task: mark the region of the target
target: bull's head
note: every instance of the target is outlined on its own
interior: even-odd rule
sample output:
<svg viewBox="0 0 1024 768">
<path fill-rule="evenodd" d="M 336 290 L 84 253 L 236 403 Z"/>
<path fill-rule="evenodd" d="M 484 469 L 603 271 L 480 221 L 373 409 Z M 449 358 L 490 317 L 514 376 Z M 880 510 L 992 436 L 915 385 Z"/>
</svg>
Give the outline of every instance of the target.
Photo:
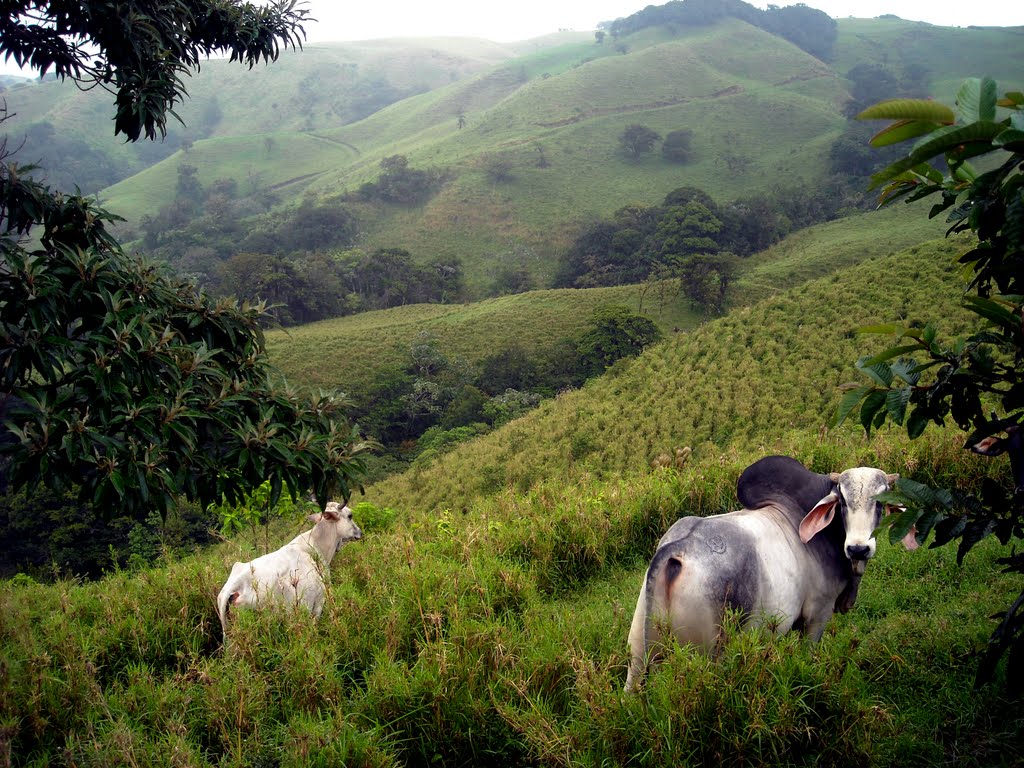
<svg viewBox="0 0 1024 768">
<path fill-rule="evenodd" d="M 334 501 L 326 503 L 323 514 L 318 513 L 309 516 L 309 520 L 315 524 L 323 521 L 332 526 L 333 535 L 336 539 L 334 550 L 335 555 L 343 543 L 361 539 L 362 532 L 353 519 L 352 510 L 347 506 Z"/>
<path fill-rule="evenodd" d="M 831 492 L 815 504 L 798 526 L 801 539 L 805 544 L 832 522 L 837 505 L 841 511 L 845 532 L 844 552 L 851 562 L 855 573 L 863 573 L 867 560 L 874 556 L 876 549 L 874 534 L 884 511 L 882 504 L 875 499 L 878 495 L 887 491 L 899 476 L 868 467 L 859 467 L 830 475 L 835 486 Z M 917 547 L 916 531 L 912 529 L 902 541 L 909 550 Z"/>
</svg>

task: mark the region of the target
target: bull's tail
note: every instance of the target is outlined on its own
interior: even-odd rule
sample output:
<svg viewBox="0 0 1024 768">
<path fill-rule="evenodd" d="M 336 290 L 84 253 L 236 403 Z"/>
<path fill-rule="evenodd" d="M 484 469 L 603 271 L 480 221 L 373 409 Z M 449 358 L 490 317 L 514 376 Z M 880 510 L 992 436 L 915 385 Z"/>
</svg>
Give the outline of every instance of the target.
<svg viewBox="0 0 1024 768">
<path fill-rule="evenodd" d="M 678 581 L 683 569 L 683 563 L 674 546 L 663 546 L 655 555 L 649 568 L 645 587 L 647 609 L 644 628 L 644 649 L 646 654 L 653 659 L 658 653 L 662 644 L 662 630 L 667 629 L 671 634 L 671 620 L 672 592 Z"/>
<path fill-rule="evenodd" d="M 229 577 L 229 579 L 220 592 L 217 601 L 217 610 L 220 621 L 222 627 L 223 641 L 224 646 L 227 647 L 227 626 L 230 607 L 234 601 L 238 594 L 233 582 L 233 578 Z"/>
<path fill-rule="evenodd" d="M 669 618 L 672 588 L 677 583 L 684 563 L 676 554 L 673 547 L 666 545 L 656 553 L 646 574 L 630 630 L 630 646 L 631 656 L 625 688 L 627 692 L 635 690 L 644 676 L 649 665 L 656 662 L 661 643 L 659 628 Z"/>
</svg>

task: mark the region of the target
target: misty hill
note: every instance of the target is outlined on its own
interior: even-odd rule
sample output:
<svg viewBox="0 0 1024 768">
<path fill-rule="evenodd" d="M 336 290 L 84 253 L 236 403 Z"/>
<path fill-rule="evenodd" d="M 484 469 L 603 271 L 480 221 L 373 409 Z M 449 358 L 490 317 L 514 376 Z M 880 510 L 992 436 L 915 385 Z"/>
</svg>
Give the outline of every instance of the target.
<svg viewBox="0 0 1024 768">
<path fill-rule="evenodd" d="M 205 62 L 186 84 L 190 97 L 175 110 L 184 124 L 171 121 L 164 141 L 128 144 L 113 136 L 110 114 L 112 95 L 100 89 L 81 91 L 70 82 L 6 77 L 3 83 L 10 122 L 5 126 L 12 148 L 26 138 L 22 162 L 41 159 L 50 183 L 70 189 L 75 183 L 87 192 L 95 192 L 177 152 L 183 144 L 204 139 L 292 131 L 314 132 L 356 121 L 395 101 L 441 86 L 484 70 L 519 53 L 516 47 L 468 38 L 441 38 L 414 40 L 379 40 L 358 42 L 308 44 L 300 51 L 285 50 L 273 65 L 250 69 L 218 58 Z"/>
<path fill-rule="evenodd" d="M 828 216 L 845 214 L 863 204 L 863 182 L 842 190 L 833 169 L 835 144 L 850 131 L 845 111 L 852 100 L 887 95 L 897 86 L 948 98 L 960 76 L 983 73 L 1012 82 L 1015 52 L 1024 48 L 1020 29 L 950 29 L 891 18 L 838 20 L 831 56 L 813 54 L 756 15 L 744 21 L 744 3 L 695 3 L 692 7 L 721 7 L 729 11 L 698 23 L 651 21 L 651 8 L 621 21 L 619 32 L 599 42 L 591 34 L 567 33 L 507 47 L 479 40 L 388 41 L 311 47 L 251 72 L 211 60 L 195 78 L 182 114 L 188 125 L 163 144 L 110 148 L 104 94 L 79 94 L 67 85 L 48 83 L 9 90 L 11 108 L 33 136 L 66 150 L 52 177 L 64 172 L 81 182 L 88 165 L 119 175 L 137 173 L 101 191 L 103 204 L 128 219 L 120 234 L 188 274 L 205 275 L 240 251 L 271 252 L 302 260 L 308 250 L 403 248 L 417 263 L 459 263 L 468 299 L 495 294 L 495 275 L 509 269 L 524 273 L 533 287 L 550 287 L 566 249 L 585 226 L 629 205 L 656 205 L 670 191 L 684 185 L 700 188 L 722 203 L 742 198 L 783 199 L 793 195 L 830 200 Z M 687 163 L 668 162 L 656 151 L 630 160 L 618 141 L 628 125 L 644 124 L 664 137 L 673 131 L 688 131 L 693 143 Z M 382 160 L 400 156 L 422 184 L 388 196 L 381 190 Z M 297 223 L 302 206 L 338 212 L 339 223 L 320 240 L 303 236 Z M 848 140 L 854 155 L 864 155 L 863 135 Z M 47 156 L 32 140 L 22 151 Z"/>
</svg>

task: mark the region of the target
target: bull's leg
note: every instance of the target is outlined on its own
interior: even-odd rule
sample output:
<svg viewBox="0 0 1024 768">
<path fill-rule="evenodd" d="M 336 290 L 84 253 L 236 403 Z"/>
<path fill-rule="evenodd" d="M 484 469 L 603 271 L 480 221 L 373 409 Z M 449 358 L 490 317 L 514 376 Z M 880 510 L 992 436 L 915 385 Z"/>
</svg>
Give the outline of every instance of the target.
<svg viewBox="0 0 1024 768">
<path fill-rule="evenodd" d="M 630 651 L 630 662 L 624 691 L 629 692 L 636 690 L 645 673 L 648 659 L 645 635 L 645 628 L 647 608 L 646 601 L 646 574 L 641 588 L 631 625 L 628 640 Z"/>
</svg>

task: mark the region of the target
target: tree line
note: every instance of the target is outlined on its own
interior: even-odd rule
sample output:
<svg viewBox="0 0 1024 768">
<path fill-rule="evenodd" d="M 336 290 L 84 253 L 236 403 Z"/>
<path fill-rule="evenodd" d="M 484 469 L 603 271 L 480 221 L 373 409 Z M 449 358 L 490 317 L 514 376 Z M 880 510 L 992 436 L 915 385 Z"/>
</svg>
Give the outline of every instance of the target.
<svg viewBox="0 0 1024 768">
<path fill-rule="evenodd" d="M 770 4 L 765 11 L 740 0 L 672 0 L 662 5 L 651 5 L 627 17 L 616 20 L 610 24 L 610 32 L 615 39 L 652 26 L 680 27 L 709 25 L 727 17 L 737 18 L 785 39 L 814 56 L 823 60 L 831 59 L 837 35 L 837 22 L 824 12 L 801 3 L 784 7 Z"/>
<path fill-rule="evenodd" d="M 705 191 L 685 185 L 667 194 L 660 206 L 627 205 L 608 218 L 586 225 L 565 254 L 555 278 L 555 287 L 592 287 L 641 283 L 647 280 L 678 278 L 683 292 L 696 309 L 711 313 L 721 313 L 740 258 L 763 250 L 797 229 L 836 217 L 847 202 L 843 195 L 817 189 L 814 194 L 775 190 L 772 194 L 748 197 L 719 205 Z"/>
</svg>

